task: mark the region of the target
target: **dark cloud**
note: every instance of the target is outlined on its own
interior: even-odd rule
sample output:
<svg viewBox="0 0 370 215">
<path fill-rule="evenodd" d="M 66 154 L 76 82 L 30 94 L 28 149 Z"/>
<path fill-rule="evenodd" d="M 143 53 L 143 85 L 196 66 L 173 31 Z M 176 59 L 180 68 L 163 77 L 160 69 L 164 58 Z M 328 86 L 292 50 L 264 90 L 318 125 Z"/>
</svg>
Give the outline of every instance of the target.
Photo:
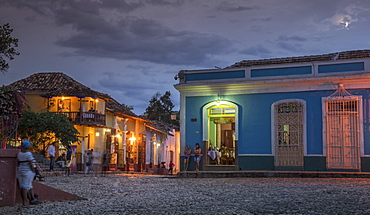
<svg viewBox="0 0 370 215">
<path fill-rule="evenodd" d="M 147 70 L 151 68 L 151 66 L 138 65 L 134 65 L 131 64 L 127 65 L 127 68 L 131 69 L 140 70 Z"/>
<path fill-rule="evenodd" d="M 266 47 L 259 44 L 259 45 L 252 46 L 241 50 L 239 53 L 249 55 L 256 57 L 264 57 L 268 56 L 272 54 L 271 50 L 267 48 Z"/>
<path fill-rule="evenodd" d="M 278 48 L 288 51 L 293 52 L 297 52 L 301 53 L 302 52 L 302 48 L 305 43 L 307 43 L 308 39 L 304 37 L 298 36 L 279 36 L 275 43 Z"/>
<path fill-rule="evenodd" d="M 158 77 L 158 79 L 153 78 L 152 75 L 147 75 L 145 80 L 141 77 L 143 76 L 137 72 L 134 74 L 127 75 L 125 72 L 106 72 L 101 75 L 97 84 L 96 89 L 99 89 L 103 92 L 110 92 L 110 95 L 114 98 L 119 102 L 134 106 L 134 112 L 140 114 L 144 112 L 149 103 L 150 98 L 156 93 L 158 92 L 162 94 L 166 91 L 171 91 L 171 93 L 175 93 L 176 91 L 169 82 Z M 175 94 L 173 94 L 171 97 L 178 106 L 178 99 Z M 139 69 L 142 66 L 138 65 Z M 156 72 L 151 71 L 152 74 Z M 144 67 L 143 70 L 147 70 Z"/>
<path fill-rule="evenodd" d="M 56 5 L 64 0 L 57 0 L 53 1 L 47 0 L 37 0 L 33 1 L 25 0 L 2 0 L 1 4 L 2 6 L 13 7 L 21 9 L 29 9 L 39 14 L 44 15 L 48 14 L 51 12 L 50 8 L 54 5 Z"/>
<path fill-rule="evenodd" d="M 279 42 L 277 43 L 277 47 L 278 47 L 285 50 L 292 52 L 302 52 L 302 45 L 298 44 L 294 44 L 285 42 Z"/>
<path fill-rule="evenodd" d="M 184 2 L 184 0 L 146 0 L 146 4 L 147 3 L 154 5 L 156 5 L 167 6 L 165 5 L 179 6 L 183 4 Z"/>
<path fill-rule="evenodd" d="M 167 27 L 156 21 L 147 19 L 124 15 L 128 12 L 132 11 L 147 4 L 168 5 L 166 4 L 182 4 L 183 1 L 169 1 L 165 0 L 157 1 L 150 1 L 146 0 L 140 1 L 111 0 L 97 1 L 83 0 L 79 1 L 73 0 L 38 0 L 36 3 L 32 4 L 25 0 L 12 1 L 6 0 L 8 4 L 15 6 L 28 8 L 55 20 L 56 24 L 59 26 L 71 27 L 74 32 L 67 37 L 59 38 L 56 44 L 60 46 L 75 49 L 70 55 L 99 57 L 123 60 L 138 60 L 160 64 L 181 65 L 203 65 L 210 64 L 211 60 L 210 57 L 220 54 L 227 53 L 232 44 L 230 40 L 217 35 L 187 31 L 177 31 Z M 69 56 L 64 51 L 63 56 Z M 112 13 L 117 10 L 121 13 Z"/>
<path fill-rule="evenodd" d="M 253 18 L 250 20 L 255 21 L 266 21 L 264 22 L 269 21 L 273 20 L 272 19 L 271 17 L 268 17 L 264 18 Z"/>
<path fill-rule="evenodd" d="M 230 1 L 223 1 L 225 2 L 221 2 L 217 8 L 218 9 L 222 11 L 229 12 L 237 12 L 241 11 L 254 10 L 259 8 L 255 6 L 243 6 L 233 3 L 228 2 Z"/>
<path fill-rule="evenodd" d="M 278 39 L 278 41 L 291 41 L 302 42 L 306 42 L 307 40 L 306 38 L 298 36 L 280 36 Z"/>
<path fill-rule="evenodd" d="M 204 34 L 188 31 L 176 31 L 164 26 L 157 22 L 152 20 L 134 18 L 132 17 L 120 20 L 116 25 L 108 22 L 92 14 L 92 15 L 77 13 L 79 19 L 73 22 L 70 11 L 66 11 L 58 20 L 63 20 L 64 23 L 71 23 L 76 30 L 76 34 L 58 41 L 57 45 L 76 49 L 75 54 L 78 55 L 102 57 L 124 60 L 140 60 L 162 64 L 181 65 L 198 65 L 207 62 L 210 55 L 215 55 L 227 52 L 232 44 L 231 41 L 220 36 L 209 34 Z"/>
<path fill-rule="evenodd" d="M 98 3 L 101 3 L 102 8 L 112 9 L 116 10 L 120 12 L 129 12 L 134 10 L 140 7 L 144 6 L 144 3 L 140 1 L 131 1 L 130 3 L 125 0 L 102 0 L 102 1 Z"/>
<path fill-rule="evenodd" d="M 157 80 L 153 77 L 149 75 L 143 77 L 147 77 L 144 79 L 142 79 L 142 71 L 138 71 L 129 75 L 124 71 L 120 72 L 106 72 L 101 75 L 98 81 L 99 85 L 105 88 L 109 88 L 111 90 L 117 90 L 122 91 L 123 89 L 127 92 L 135 94 L 139 91 L 142 90 L 147 90 L 152 91 L 156 89 L 158 89 L 158 85 L 163 85 L 163 80 Z"/>
<path fill-rule="evenodd" d="M 111 9 L 116 10 L 120 12 L 129 12 L 134 10 L 140 7 L 144 6 L 144 2 L 139 0 L 134 2 L 125 0 L 105 0 L 101 1 L 83 0 L 31 0 L 2 0 L 2 4 L 5 6 L 10 6 L 23 9 L 30 9 L 39 14 L 44 15 L 49 15 L 60 10 L 68 10 L 77 9 L 81 11 L 81 12 L 98 13 L 100 9 Z"/>
</svg>

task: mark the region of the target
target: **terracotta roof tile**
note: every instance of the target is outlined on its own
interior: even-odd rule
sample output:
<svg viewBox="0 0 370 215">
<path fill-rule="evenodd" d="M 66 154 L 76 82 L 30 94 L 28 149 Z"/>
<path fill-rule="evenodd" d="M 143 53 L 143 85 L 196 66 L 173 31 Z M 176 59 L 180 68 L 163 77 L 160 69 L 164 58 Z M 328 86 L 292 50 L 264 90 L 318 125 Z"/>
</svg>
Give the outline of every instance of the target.
<svg viewBox="0 0 370 215">
<path fill-rule="evenodd" d="M 225 68 L 239 68 L 257 66 L 273 65 L 280 64 L 288 64 L 299 63 L 312 62 L 329 61 L 344 60 L 353 59 L 370 58 L 370 50 L 357 50 L 353 51 L 348 51 L 332 53 L 319 55 L 303 56 L 297 57 L 275 58 L 271 59 L 251 60 L 243 60 Z"/>
<path fill-rule="evenodd" d="M 147 125 L 152 127 L 162 132 L 163 133 L 168 134 L 172 136 L 174 135 L 170 134 L 171 128 L 171 126 L 159 121 L 155 120 L 151 120 L 151 122 L 149 123 L 147 123 Z"/>
<path fill-rule="evenodd" d="M 106 101 L 106 108 L 111 111 L 125 114 L 130 116 L 137 117 L 139 117 L 136 114 L 126 108 L 121 104 L 114 99 L 113 99 Z"/>
<path fill-rule="evenodd" d="M 28 77 L 15 82 L 8 86 L 14 89 L 18 89 L 25 92 L 40 92 L 42 96 L 48 97 L 59 96 L 68 96 L 85 97 L 89 97 L 105 99 L 112 99 L 109 95 L 95 91 L 76 81 L 69 76 L 63 73 L 57 72 L 52 72 L 48 73 L 37 73 L 32 75 Z"/>
</svg>

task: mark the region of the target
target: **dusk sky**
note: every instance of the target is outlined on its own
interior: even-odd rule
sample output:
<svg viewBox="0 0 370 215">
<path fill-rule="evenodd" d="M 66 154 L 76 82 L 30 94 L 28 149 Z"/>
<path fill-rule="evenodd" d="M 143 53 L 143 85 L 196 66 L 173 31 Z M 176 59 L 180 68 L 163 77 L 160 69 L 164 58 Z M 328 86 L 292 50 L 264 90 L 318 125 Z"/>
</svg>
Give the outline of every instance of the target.
<svg viewBox="0 0 370 215">
<path fill-rule="evenodd" d="M 158 92 L 162 94 L 170 90 L 175 106 L 174 110 L 179 110 L 179 92 L 172 86 L 178 82 L 173 79 L 179 70 L 203 69 L 228 66 L 242 60 L 246 60 L 326 54 L 335 52 L 366 49 L 370 49 L 370 1 L 365 0 L 182 0 L 0 0 L 0 24 L 9 23 L 14 30 L 12 36 L 19 39 L 19 46 L 16 50 L 22 53 L 10 62 L 10 69 L 4 74 L 0 74 L 0 85 L 6 85 L 39 72 L 62 72 L 94 90 L 108 94 L 121 103 L 134 106 L 134 112 L 139 115 L 143 114 L 152 96 Z"/>
</svg>

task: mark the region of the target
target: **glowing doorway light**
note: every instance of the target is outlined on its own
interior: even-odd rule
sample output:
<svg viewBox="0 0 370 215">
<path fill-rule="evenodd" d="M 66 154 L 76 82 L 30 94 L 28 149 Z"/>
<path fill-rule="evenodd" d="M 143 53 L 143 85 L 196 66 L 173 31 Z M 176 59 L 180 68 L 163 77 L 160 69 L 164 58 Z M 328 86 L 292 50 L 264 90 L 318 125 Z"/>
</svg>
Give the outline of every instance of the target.
<svg viewBox="0 0 370 215">
<path fill-rule="evenodd" d="M 130 141 L 135 141 L 137 139 L 134 137 L 129 138 Z"/>
<path fill-rule="evenodd" d="M 133 136 L 129 138 L 130 142 L 130 145 L 134 145 L 133 144 L 136 139 L 134 136 Z"/>
</svg>

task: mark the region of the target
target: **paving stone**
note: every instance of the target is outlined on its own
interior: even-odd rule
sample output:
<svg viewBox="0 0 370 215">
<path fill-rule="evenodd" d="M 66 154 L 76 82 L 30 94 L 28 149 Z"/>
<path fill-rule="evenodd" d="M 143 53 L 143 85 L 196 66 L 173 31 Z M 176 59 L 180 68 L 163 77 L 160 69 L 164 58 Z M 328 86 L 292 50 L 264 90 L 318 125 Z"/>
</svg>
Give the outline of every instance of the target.
<svg viewBox="0 0 370 215">
<path fill-rule="evenodd" d="M 370 179 L 366 178 L 175 178 L 171 178 L 155 175 L 133 174 L 110 174 L 106 176 L 77 174 L 70 177 L 56 176 L 46 178 L 45 184 L 77 195 L 86 199 L 77 201 L 48 201 L 41 204 L 32 206 L 28 209 L 24 209 L 20 212 L 16 212 L 18 206 L 0 208 L 0 214 L 141 214 L 370 214 L 370 198 L 368 194 L 370 190 Z"/>
</svg>

